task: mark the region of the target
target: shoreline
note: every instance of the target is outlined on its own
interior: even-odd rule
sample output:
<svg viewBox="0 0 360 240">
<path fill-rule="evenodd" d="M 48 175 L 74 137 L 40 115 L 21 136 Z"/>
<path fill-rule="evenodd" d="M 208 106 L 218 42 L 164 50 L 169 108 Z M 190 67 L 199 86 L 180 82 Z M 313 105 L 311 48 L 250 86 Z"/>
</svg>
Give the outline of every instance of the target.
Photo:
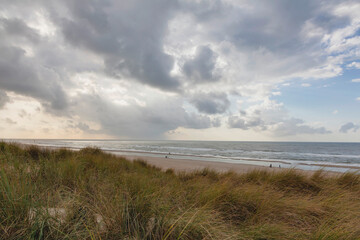
<svg viewBox="0 0 360 240">
<path fill-rule="evenodd" d="M 259 165 L 255 165 L 240 163 L 214 162 L 216 161 L 205 161 L 190 159 L 192 160 L 187 159 L 169 158 L 154 157 L 146 156 L 128 155 L 124 155 L 119 153 L 110 152 L 117 156 L 123 157 L 130 161 L 137 160 L 143 160 L 150 164 L 160 168 L 164 170 L 171 169 L 177 172 L 183 171 L 188 172 L 205 169 L 206 168 L 220 172 L 226 172 L 230 171 L 238 173 L 245 173 L 254 170 L 258 170 L 279 171 L 288 169 L 290 168 L 268 167 Z M 297 169 L 295 170 L 297 171 L 314 172 L 310 170 L 309 171 Z"/>
<path fill-rule="evenodd" d="M 288 162 L 280 160 L 273 160 L 263 159 L 265 160 L 258 159 L 254 159 L 234 157 L 210 156 L 206 156 L 186 154 L 173 153 L 169 154 L 157 152 L 136 151 L 126 150 L 103 150 L 103 151 L 126 157 L 131 156 L 135 156 L 139 158 L 145 157 L 154 158 L 160 158 L 162 157 L 157 157 L 140 155 L 136 155 L 136 153 L 141 154 L 148 154 L 157 155 L 168 156 L 175 156 L 175 158 L 170 158 L 172 159 L 183 160 L 187 160 L 205 162 L 212 162 L 221 163 L 247 165 L 263 167 L 267 168 L 267 165 L 263 164 L 261 165 L 245 163 L 246 162 L 257 162 L 271 164 L 275 166 L 274 164 L 280 164 L 283 168 L 294 168 L 294 165 Z M 356 170 L 360 170 L 360 166 L 357 166 L 334 164 L 306 163 L 300 163 L 296 166 L 306 166 L 315 167 L 332 168 L 347 169 Z M 215 160 L 219 158 L 238 161 L 243 161 L 243 163 L 239 162 L 234 163 L 230 162 L 221 161 Z M 176 157 L 183 157 L 190 157 L 201 158 L 205 160 L 177 158 Z M 131 153 L 130 155 L 123 153 Z M 307 171 L 306 169 L 298 169 L 303 170 Z M 216 159 L 214 160 L 210 160 L 208 159 Z M 315 170 L 308 170 L 313 171 Z M 285 167 L 284 166 L 289 166 Z"/>
<path fill-rule="evenodd" d="M 241 163 L 232 163 L 222 162 L 208 161 L 184 159 L 155 157 L 146 156 L 128 155 L 124 155 L 120 153 L 107 152 L 120 157 L 123 157 L 129 161 L 140 160 L 146 161 L 149 164 L 160 168 L 165 171 L 168 169 L 172 169 L 176 172 L 189 172 L 206 169 L 213 170 L 220 173 L 230 172 L 234 172 L 240 174 L 250 172 L 256 170 L 263 171 L 267 171 L 275 173 L 281 171 L 294 170 L 297 172 L 302 173 L 306 175 L 311 175 L 319 170 L 309 170 L 296 168 L 284 168 L 276 166 L 271 167 L 267 166 L 256 165 Z M 330 176 L 338 176 L 344 173 L 344 172 L 319 169 L 322 170 L 325 175 Z"/>
<path fill-rule="evenodd" d="M 221 158 L 221 156 L 217 157 L 213 156 L 202 156 L 187 154 L 172 153 L 170 154 L 158 152 L 152 152 L 128 150 L 123 150 L 101 149 L 102 151 L 132 160 L 140 159 L 148 162 L 148 163 L 166 170 L 171 168 L 177 171 L 189 171 L 207 168 L 221 172 L 228 171 L 232 171 L 242 173 L 254 170 L 270 170 L 277 171 L 285 169 L 295 169 L 296 171 L 307 172 L 316 172 L 317 170 L 321 170 L 332 173 L 339 174 L 347 172 L 355 172 L 360 171 L 360 167 L 356 166 L 309 163 L 300 163 L 296 165 L 292 165 L 291 163 L 279 160 L 266 160 L 252 159 L 230 158 L 223 158 L 231 160 L 242 161 L 244 162 L 229 162 L 216 160 L 217 158 Z M 43 148 L 54 149 L 60 149 L 62 148 L 77 151 L 83 149 L 76 147 L 51 146 L 29 143 L 15 143 L 26 146 L 33 145 Z M 251 162 L 264 163 L 262 164 L 251 164 Z M 194 159 L 199 158 L 203 159 L 205 160 Z"/>
</svg>

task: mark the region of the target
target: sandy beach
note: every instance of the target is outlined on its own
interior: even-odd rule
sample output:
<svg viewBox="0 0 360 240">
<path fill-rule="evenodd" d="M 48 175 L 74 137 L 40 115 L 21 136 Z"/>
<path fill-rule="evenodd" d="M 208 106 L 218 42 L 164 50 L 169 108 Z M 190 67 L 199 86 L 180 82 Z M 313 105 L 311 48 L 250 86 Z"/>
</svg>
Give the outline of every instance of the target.
<svg viewBox="0 0 360 240">
<path fill-rule="evenodd" d="M 147 162 L 152 165 L 159 167 L 165 170 L 168 169 L 173 169 L 176 171 L 187 171 L 200 170 L 206 168 L 212 169 L 221 172 L 232 171 L 240 173 L 246 172 L 251 170 L 260 169 L 262 170 L 267 169 L 271 169 L 276 170 L 280 168 L 273 168 L 255 165 L 245 164 L 240 164 L 219 162 L 215 162 L 195 160 L 179 159 L 171 157 L 165 158 L 158 157 L 140 156 L 135 156 L 123 155 L 120 153 L 116 153 L 116 155 L 122 156 L 129 160 L 141 159 Z"/>
<path fill-rule="evenodd" d="M 263 166 L 247 164 L 235 163 L 217 162 L 196 160 L 180 159 L 172 156 L 167 158 L 163 157 L 138 156 L 134 155 L 125 155 L 121 152 L 109 152 L 111 153 L 125 158 L 131 161 L 136 160 L 143 160 L 150 164 L 160 168 L 164 170 L 171 169 L 177 172 L 183 171 L 188 172 L 196 170 L 201 170 L 206 168 L 220 172 L 225 172 L 230 171 L 238 173 L 245 173 L 254 170 L 264 170 L 274 172 L 282 171 L 290 168 L 279 168 L 278 165 L 268 166 Z M 295 169 L 295 171 L 300 172 L 306 174 L 312 174 L 316 171 L 311 170 L 307 170 Z M 324 171 L 328 175 L 338 175 L 342 174 L 341 172 L 329 171 Z"/>
</svg>

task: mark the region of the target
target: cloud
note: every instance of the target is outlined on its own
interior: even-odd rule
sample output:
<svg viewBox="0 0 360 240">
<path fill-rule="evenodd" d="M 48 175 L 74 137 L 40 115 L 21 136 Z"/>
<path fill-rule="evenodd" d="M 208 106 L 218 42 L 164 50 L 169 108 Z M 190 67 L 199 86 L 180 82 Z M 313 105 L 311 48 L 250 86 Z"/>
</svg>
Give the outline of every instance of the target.
<svg viewBox="0 0 360 240">
<path fill-rule="evenodd" d="M 337 43 L 334 36 L 333 41 L 323 43 L 323 35 L 332 36 L 332 33 L 346 26 L 349 20 L 347 14 L 335 15 L 332 11 L 336 10 L 336 3 L 329 4 L 327 8 L 323 8 L 320 1 L 306 1 L 301 4 L 295 2 L 287 3 L 280 1 L 271 4 L 263 0 L 260 4 L 249 1 L 240 3 L 226 1 L 218 1 L 212 4 L 208 4 L 204 1 L 187 2 L 196 19 L 193 23 L 206 38 L 199 36 L 198 41 L 205 41 L 214 44 L 218 41 L 222 41 L 222 52 L 230 55 L 237 54 L 237 50 L 242 52 L 243 58 L 236 57 L 237 62 L 227 62 L 228 66 L 237 66 L 239 61 L 244 64 L 238 74 L 242 74 L 257 71 L 257 76 L 278 77 L 293 76 L 309 78 L 322 78 L 341 74 L 341 60 L 335 63 L 330 64 L 334 59 L 327 58 L 323 51 L 329 48 L 333 48 Z M 309 25 L 315 26 L 311 29 L 317 34 L 313 34 L 305 27 Z M 347 38 L 345 31 L 340 39 Z M 193 42 L 197 40 L 197 36 L 190 38 Z M 342 46 L 345 49 L 352 46 Z"/>
<path fill-rule="evenodd" d="M 305 83 L 311 85 L 314 79 L 334 77 L 343 73 L 344 69 L 358 68 L 359 39 L 359 4 L 351 1 L 344 2 L 330 1 L 324 5 L 323 1 L 279 1 L 271 2 L 264 0 L 258 2 L 225 0 L 205 1 L 178 0 L 174 1 L 159 0 L 147 1 L 135 0 L 75 1 L 2 1 L 0 12 L 0 108 L 10 101 L 13 93 L 31 97 L 40 102 L 49 115 L 49 119 L 65 117 L 73 120 L 73 127 L 88 133 L 131 138 L 162 138 L 166 132 L 182 128 L 204 129 L 219 126 L 227 120 L 229 127 L 271 132 L 279 134 L 328 133 L 326 129 L 311 126 L 290 115 L 282 103 L 271 101 L 272 97 L 281 95 L 277 87 Z M 195 114 L 188 102 L 198 110 Z"/>
<path fill-rule="evenodd" d="M 304 124 L 304 120 L 294 118 L 286 119 L 282 120 L 284 121 L 278 122 L 273 124 L 266 122 L 259 118 L 255 119 L 249 121 L 237 116 L 230 116 L 228 120 L 228 126 L 231 128 L 237 128 L 245 130 L 253 129 L 257 131 L 262 130 L 260 131 L 268 130 L 273 136 L 280 137 L 297 135 L 304 134 L 329 134 L 332 132 L 323 127 L 314 127 Z"/>
<path fill-rule="evenodd" d="M 332 132 L 323 127 L 313 127 L 308 125 L 301 119 L 289 117 L 287 112 L 283 105 L 276 102 L 272 100 L 266 99 L 263 103 L 249 107 L 249 108 L 240 112 L 240 115 L 233 115 L 228 118 L 228 126 L 231 128 L 237 128 L 245 130 L 251 129 L 257 131 L 268 131 L 271 135 L 276 137 L 280 137 L 304 134 L 328 134 Z"/>
<path fill-rule="evenodd" d="M 9 97 L 7 96 L 6 92 L 0 89 L 0 109 L 4 107 L 7 102 L 9 101 Z"/>
<path fill-rule="evenodd" d="M 218 122 L 216 121 L 212 122 L 210 118 L 206 116 L 202 115 L 200 115 L 193 113 L 189 113 L 191 114 L 186 114 L 184 115 L 184 119 L 185 121 L 179 125 L 187 128 L 200 129 L 209 128 L 213 126 L 213 123 L 216 127 L 218 126 Z"/>
<path fill-rule="evenodd" d="M 178 80 L 170 75 L 174 62 L 173 58 L 163 51 L 163 39 L 166 32 L 167 23 L 172 16 L 176 1 L 167 1 L 163 0 L 155 1 L 137 1 L 68 1 L 66 7 L 70 10 L 71 16 L 64 16 L 58 20 L 64 36 L 69 43 L 76 47 L 91 51 L 103 58 L 106 72 L 110 75 L 119 78 L 130 78 L 151 86 L 166 90 L 176 90 L 180 84 Z"/>
<path fill-rule="evenodd" d="M 223 93 L 220 93 L 212 92 L 210 93 L 200 93 L 193 96 L 190 100 L 191 104 L 192 102 L 199 112 L 209 114 L 218 114 L 225 113 L 229 107 L 230 106 L 230 102 L 228 99 L 227 94 Z"/>
<path fill-rule="evenodd" d="M 359 101 L 360 101 L 360 97 L 357 97 L 356 100 Z"/>
<path fill-rule="evenodd" d="M 36 47 L 40 40 L 40 36 L 35 29 L 30 27 L 22 20 L 16 18 L 10 19 L 0 18 L 0 50 L 2 54 L 2 58 L 0 60 L 0 88 L 7 91 L 11 91 L 42 100 L 43 104 L 55 110 L 60 110 L 65 108 L 67 104 L 66 95 L 61 85 L 61 80 L 56 72 L 49 68 L 40 64 L 37 58 L 33 56 L 33 52 L 32 47 Z"/>
<path fill-rule="evenodd" d="M 237 116 L 230 116 L 228 120 L 228 124 L 230 128 L 237 128 L 245 130 L 249 129 L 245 122 L 245 120 Z"/>
<path fill-rule="evenodd" d="M 276 124 L 272 130 L 275 135 L 280 136 L 286 136 L 304 134 L 328 134 L 332 133 L 324 127 L 314 127 L 306 125 L 303 120 L 295 118 L 291 118 L 277 124 Z"/>
<path fill-rule="evenodd" d="M 350 68 L 360 69 L 360 62 L 353 62 L 349 64 L 348 63 L 347 67 Z"/>
<path fill-rule="evenodd" d="M 357 83 L 359 83 L 360 82 L 360 78 L 356 79 L 352 79 L 352 82 Z"/>
<path fill-rule="evenodd" d="M 212 127 L 215 127 L 216 128 L 221 126 L 222 124 L 221 118 L 219 117 L 215 118 L 213 118 L 211 122 Z"/>
<path fill-rule="evenodd" d="M 279 91 L 275 91 L 277 92 L 272 92 L 272 95 L 277 96 L 281 96 L 281 92 Z"/>
<path fill-rule="evenodd" d="M 34 43 L 38 43 L 40 39 L 40 37 L 36 30 L 30 27 L 26 24 L 20 19 L 16 19 L 16 18 L 12 19 L 0 18 L 0 26 L 2 26 L 3 30 L 4 31 L 0 34 L 4 37 L 7 38 L 11 36 L 14 39 L 21 42 L 25 42 L 29 40 L 30 41 Z"/>
<path fill-rule="evenodd" d="M 21 110 L 18 114 L 18 116 L 22 118 L 32 116 L 23 109 L 21 109 Z"/>
<path fill-rule="evenodd" d="M 179 99 L 172 99 L 170 98 L 165 101 L 161 98 L 156 100 L 149 101 L 146 106 L 136 105 L 120 105 L 115 103 L 104 97 L 97 95 L 81 95 L 76 101 L 76 105 L 72 106 L 79 111 L 76 113 L 86 119 L 90 119 L 100 125 L 99 131 L 114 136 L 132 138 L 164 138 L 163 134 L 181 127 L 197 129 L 202 129 L 209 128 L 213 126 L 217 127 L 217 122 L 212 120 L 209 116 L 186 112 Z M 83 124 L 79 125 L 73 125 L 87 132 L 87 127 Z"/>
<path fill-rule="evenodd" d="M 34 65 L 32 59 L 26 56 L 24 51 L 19 48 L 7 46 L 8 47 L 0 47 L 0 50 L 2 54 L 2 58 L 0 60 L 0 88 L 9 91 L 13 91 L 25 95 L 37 98 L 45 101 L 45 103 L 49 103 L 51 108 L 58 110 L 60 110 L 66 107 L 67 103 L 66 95 L 58 81 L 58 77 L 51 70 L 43 69 L 41 67 Z"/>
<path fill-rule="evenodd" d="M 212 51 L 210 47 L 206 46 L 198 46 L 196 50 L 195 56 L 191 59 L 185 62 L 184 67 L 183 65 L 183 70 L 186 76 L 192 80 L 198 83 L 207 82 L 213 82 L 219 80 L 219 76 L 216 75 L 215 70 L 216 58 L 217 58 L 216 54 Z"/>
<path fill-rule="evenodd" d="M 236 116 L 230 116 L 228 119 L 228 126 L 231 128 L 238 128 L 243 130 L 247 130 L 253 128 L 260 127 L 262 131 L 263 130 L 266 130 L 266 127 L 264 123 L 260 118 L 256 118 L 249 120 L 244 120 L 243 118 Z"/>
<path fill-rule="evenodd" d="M 308 83 L 302 83 L 301 86 L 304 87 L 310 87 L 312 85 Z"/>
<path fill-rule="evenodd" d="M 233 115 L 228 117 L 228 126 L 231 128 L 237 128 L 245 130 L 253 129 L 258 131 L 262 131 L 267 129 L 267 127 L 271 125 L 275 122 L 279 121 L 285 117 L 286 113 L 281 104 L 279 104 L 275 101 L 269 99 L 265 99 L 264 101 L 259 104 L 255 105 L 239 111 L 240 115 Z"/>
<path fill-rule="evenodd" d="M 6 118 L 4 119 L 7 124 L 11 125 L 15 125 L 17 122 L 9 118 Z"/>
<path fill-rule="evenodd" d="M 70 128 L 79 129 L 84 132 L 86 133 L 95 134 L 101 133 L 101 131 L 100 130 L 92 129 L 88 124 L 81 122 L 76 123 L 76 124 L 71 120 L 70 119 L 68 126 Z"/>
<path fill-rule="evenodd" d="M 351 122 L 349 122 L 345 124 L 341 126 L 341 127 L 339 131 L 343 133 L 346 133 L 351 130 L 354 132 L 356 132 L 360 127 L 360 126 L 355 124 Z"/>
</svg>

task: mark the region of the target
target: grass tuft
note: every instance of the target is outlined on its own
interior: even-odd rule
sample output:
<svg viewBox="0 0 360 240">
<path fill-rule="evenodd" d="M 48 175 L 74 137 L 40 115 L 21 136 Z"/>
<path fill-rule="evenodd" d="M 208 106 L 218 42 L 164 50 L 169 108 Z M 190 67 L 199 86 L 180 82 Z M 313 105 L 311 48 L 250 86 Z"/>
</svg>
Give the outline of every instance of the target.
<svg viewBox="0 0 360 240">
<path fill-rule="evenodd" d="M 337 182 L 340 186 L 350 188 L 359 187 L 360 183 L 360 175 L 357 173 L 351 172 L 347 172 L 338 177 Z"/>
<path fill-rule="evenodd" d="M 289 169 L 291 170 L 285 170 L 278 173 L 274 174 L 269 178 L 270 182 L 276 186 L 281 190 L 288 191 L 310 192 L 316 192 L 314 193 L 320 192 L 321 188 L 316 182 L 302 174 L 293 169 Z"/>
</svg>

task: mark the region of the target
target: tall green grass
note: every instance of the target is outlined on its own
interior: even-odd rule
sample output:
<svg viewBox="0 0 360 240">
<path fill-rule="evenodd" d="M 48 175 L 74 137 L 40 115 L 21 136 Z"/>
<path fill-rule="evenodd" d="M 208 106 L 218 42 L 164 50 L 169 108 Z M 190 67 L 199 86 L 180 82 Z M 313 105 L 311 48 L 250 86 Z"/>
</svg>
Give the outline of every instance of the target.
<svg viewBox="0 0 360 240">
<path fill-rule="evenodd" d="M 56 150 L 41 149 L 35 146 L 20 147 L 16 144 L 0 142 L 0 239 L 259 239 L 360 239 L 360 179 L 358 174 L 348 173 L 337 176 L 332 176 L 320 171 L 310 175 L 305 175 L 293 170 L 284 170 L 279 172 L 255 171 L 243 174 L 237 174 L 232 172 L 220 173 L 207 169 L 191 172 L 164 171 L 141 160 L 131 161 L 105 153 L 95 148 L 86 148 L 77 152 L 64 149 Z M 66 211 L 65 216 L 55 216 L 51 211 Z"/>
</svg>

